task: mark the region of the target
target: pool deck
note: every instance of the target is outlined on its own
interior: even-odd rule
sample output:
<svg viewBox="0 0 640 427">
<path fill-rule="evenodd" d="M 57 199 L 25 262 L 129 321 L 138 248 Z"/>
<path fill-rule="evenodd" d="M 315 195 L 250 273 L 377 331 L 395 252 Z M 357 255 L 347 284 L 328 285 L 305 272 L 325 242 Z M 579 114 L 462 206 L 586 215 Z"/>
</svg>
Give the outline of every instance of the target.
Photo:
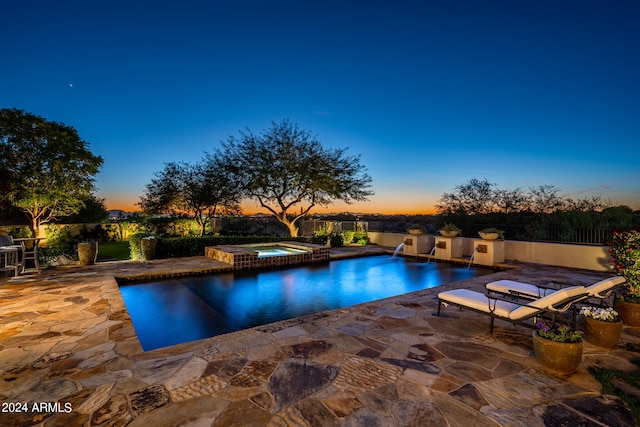
<svg viewBox="0 0 640 427">
<path fill-rule="evenodd" d="M 498 321 L 493 335 L 489 334 L 488 317 L 448 307 L 437 317 L 437 292 L 458 288 L 482 290 L 487 282 L 504 278 L 543 285 L 553 281 L 587 284 L 606 277 L 607 273 L 529 264 L 493 274 L 404 295 L 263 326 L 257 328 L 143 353 L 114 277 L 138 279 L 227 270 L 230 266 L 202 257 L 141 262 L 107 262 L 88 267 L 74 266 L 51 268 L 16 278 L 0 277 L 0 424 L 15 426 L 324 426 L 484 426 L 637 425 L 619 398 L 600 395 L 601 386 L 587 371 L 589 366 L 635 371 L 637 367 L 630 362 L 640 354 L 625 349 L 624 343 L 640 344 L 640 328 L 625 327 L 619 345 L 609 350 L 586 344 L 579 371 L 566 379 L 545 374 L 533 356 L 531 330 Z M 332 258 L 363 255 L 354 248 L 332 250 Z M 640 392 L 627 385 L 632 393 Z"/>
</svg>

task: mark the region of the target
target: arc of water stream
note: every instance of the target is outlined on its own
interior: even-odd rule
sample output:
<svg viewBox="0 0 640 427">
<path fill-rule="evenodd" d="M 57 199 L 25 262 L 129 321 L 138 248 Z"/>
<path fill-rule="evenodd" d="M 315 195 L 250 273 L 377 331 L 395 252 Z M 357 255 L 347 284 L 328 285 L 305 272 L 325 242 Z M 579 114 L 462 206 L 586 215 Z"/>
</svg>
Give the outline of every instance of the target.
<svg viewBox="0 0 640 427">
<path fill-rule="evenodd" d="M 478 251 L 477 247 L 472 254 L 470 259 L 469 262 L 467 269 L 469 269 L 475 257 L 475 255 Z"/>
<path fill-rule="evenodd" d="M 427 264 L 429 263 L 437 247 L 435 245 L 430 252 L 429 255 L 427 262 Z"/>
<path fill-rule="evenodd" d="M 393 254 L 394 259 L 400 251 L 401 251 L 405 244 L 404 242 L 403 242 L 398 245 L 398 246 L 395 250 Z"/>
</svg>

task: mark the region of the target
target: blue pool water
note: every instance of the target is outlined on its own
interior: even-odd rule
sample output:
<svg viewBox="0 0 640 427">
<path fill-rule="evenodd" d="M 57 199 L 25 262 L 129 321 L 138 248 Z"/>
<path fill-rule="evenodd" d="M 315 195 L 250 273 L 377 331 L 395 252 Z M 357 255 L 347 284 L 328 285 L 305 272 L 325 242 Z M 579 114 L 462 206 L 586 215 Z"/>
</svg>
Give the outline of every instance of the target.
<svg viewBox="0 0 640 427">
<path fill-rule="evenodd" d="M 466 279 L 493 272 L 490 270 L 436 262 L 427 263 L 405 258 L 399 258 L 384 255 L 322 263 L 277 270 L 225 273 L 206 276 L 183 277 L 151 282 L 121 284 L 120 289 L 142 346 L 145 351 L 223 334 L 300 316 L 357 304 L 437 286 L 441 284 Z"/>
<path fill-rule="evenodd" d="M 307 253 L 307 251 L 299 249 L 282 246 L 264 246 L 260 247 L 251 248 L 258 252 L 258 257 L 261 258 L 277 256 L 282 256 Z"/>
</svg>

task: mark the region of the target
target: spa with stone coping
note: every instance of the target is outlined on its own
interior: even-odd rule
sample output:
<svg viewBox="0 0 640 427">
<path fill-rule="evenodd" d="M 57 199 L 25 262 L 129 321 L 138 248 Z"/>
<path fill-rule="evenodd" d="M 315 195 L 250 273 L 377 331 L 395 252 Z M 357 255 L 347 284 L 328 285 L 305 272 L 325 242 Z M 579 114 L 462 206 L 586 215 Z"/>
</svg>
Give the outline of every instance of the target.
<svg viewBox="0 0 640 427">
<path fill-rule="evenodd" d="M 244 245 L 223 245 L 205 248 L 205 256 L 214 260 L 226 263 L 232 265 L 234 270 L 240 270 L 275 267 L 321 262 L 328 262 L 330 259 L 330 248 L 326 246 L 300 242 L 279 242 L 275 243 L 271 243 Z M 304 251 L 297 253 L 292 253 L 279 256 L 259 257 L 258 248 L 275 248 L 278 247 L 287 248 Z"/>
</svg>

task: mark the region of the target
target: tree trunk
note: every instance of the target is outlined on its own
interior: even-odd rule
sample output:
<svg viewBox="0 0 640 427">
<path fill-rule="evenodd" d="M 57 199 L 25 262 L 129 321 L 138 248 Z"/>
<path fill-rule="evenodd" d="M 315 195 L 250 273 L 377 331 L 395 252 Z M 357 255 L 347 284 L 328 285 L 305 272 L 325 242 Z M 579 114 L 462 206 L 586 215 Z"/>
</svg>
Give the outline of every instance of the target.
<svg viewBox="0 0 640 427">
<path fill-rule="evenodd" d="M 288 228 L 289 228 L 290 236 L 293 237 L 298 237 L 298 232 L 299 230 L 295 223 L 291 223 L 287 224 Z"/>
<path fill-rule="evenodd" d="M 34 217 L 32 217 L 32 224 L 31 228 L 32 228 L 33 237 L 36 238 L 40 237 L 39 234 L 39 226 L 38 219 Z"/>
<path fill-rule="evenodd" d="M 298 232 L 299 230 L 295 223 L 297 222 L 295 221 L 290 221 L 285 212 L 282 213 L 278 214 L 277 213 L 276 218 L 288 228 L 291 237 L 298 237 Z"/>
</svg>

